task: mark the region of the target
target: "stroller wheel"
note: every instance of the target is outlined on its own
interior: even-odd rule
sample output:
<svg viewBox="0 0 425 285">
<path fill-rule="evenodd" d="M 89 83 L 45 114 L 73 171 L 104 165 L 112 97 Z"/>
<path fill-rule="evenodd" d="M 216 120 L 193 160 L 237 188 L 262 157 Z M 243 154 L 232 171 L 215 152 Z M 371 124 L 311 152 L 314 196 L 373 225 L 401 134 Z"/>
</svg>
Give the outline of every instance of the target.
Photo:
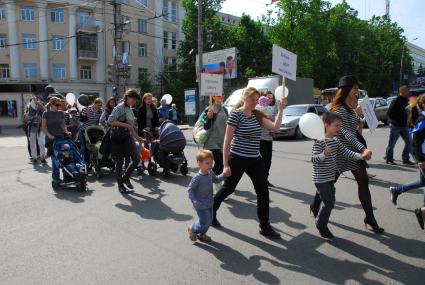
<svg viewBox="0 0 425 285">
<path fill-rule="evenodd" d="M 148 168 L 148 171 L 149 175 L 154 176 L 157 174 L 157 165 L 155 163 L 151 162 L 149 162 L 148 166 L 147 170 Z"/>
<path fill-rule="evenodd" d="M 182 175 L 185 176 L 188 174 L 188 167 L 186 163 L 184 163 L 183 165 L 182 163 L 180 170 Z"/>
<path fill-rule="evenodd" d="M 87 189 L 86 182 L 84 178 L 82 181 L 81 181 L 77 184 L 78 192 L 85 192 Z"/>
<path fill-rule="evenodd" d="M 57 191 L 59 187 L 59 182 L 53 181 L 52 182 L 52 187 L 54 191 Z"/>
</svg>

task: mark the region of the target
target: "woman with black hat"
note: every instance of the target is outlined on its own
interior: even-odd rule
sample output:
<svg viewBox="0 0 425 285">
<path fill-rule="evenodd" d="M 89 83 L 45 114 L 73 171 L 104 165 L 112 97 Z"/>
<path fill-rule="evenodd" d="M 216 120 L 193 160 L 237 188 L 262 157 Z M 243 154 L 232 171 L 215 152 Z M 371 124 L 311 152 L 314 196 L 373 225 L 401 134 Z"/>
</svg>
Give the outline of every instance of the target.
<svg viewBox="0 0 425 285">
<path fill-rule="evenodd" d="M 359 88 L 357 79 L 353 76 L 343 76 L 339 82 L 339 89 L 331 105 L 330 111 L 338 114 L 343 118 L 343 122 L 340 134 L 338 138 L 348 149 L 365 154 L 370 158 L 372 153 L 357 137 L 357 132 L 361 119 L 352 107 L 354 102 L 358 99 Z M 373 214 L 373 208 L 369 186 L 369 179 L 367 173 L 365 164 L 357 161 L 348 159 L 338 155 L 337 158 L 337 163 L 339 174 L 348 171 L 352 172 L 358 185 L 358 196 L 366 216 L 364 220 L 365 225 L 370 225 L 375 233 L 384 233 L 384 229 L 379 226 Z M 317 192 L 314 201 L 310 206 L 310 209 L 316 217 L 321 201 Z"/>
</svg>

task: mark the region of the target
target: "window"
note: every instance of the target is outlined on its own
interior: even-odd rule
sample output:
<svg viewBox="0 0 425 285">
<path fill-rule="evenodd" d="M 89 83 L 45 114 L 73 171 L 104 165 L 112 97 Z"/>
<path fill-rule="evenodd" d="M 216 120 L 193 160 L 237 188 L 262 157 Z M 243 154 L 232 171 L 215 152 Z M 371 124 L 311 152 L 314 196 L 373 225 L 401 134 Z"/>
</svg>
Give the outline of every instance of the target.
<svg viewBox="0 0 425 285">
<path fill-rule="evenodd" d="M 171 33 L 171 49 L 176 50 L 177 46 L 177 34 L 175 33 Z"/>
<path fill-rule="evenodd" d="M 175 2 L 171 2 L 171 21 L 173 22 L 177 22 L 177 3 Z"/>
<path fill-rule="evenodd" d="M 37 68 L 36 64 L 32 63 L 27 63 L 25 64 L 24 65 L 24 74 L 26 79 L 36 79 L 37 75 Z"/>
<path fill-rule="evenodd" d="M 138 22 L 138 32 L 141 33 L 147 33 L 147 20 L 139 19 Z"/>
<path fill-rule="evenodd" d="M 65 64 L 53 64 L 53 79 L 58 80 L 64 80 L 65 78 Z"/>
<path fill-rule="evenodd" d="M 148 69 L 146 68 L 139 68 L 138 70 L 139 78 L 147 78 L 148 76 Z"/>
<path fill-rule="evenodd" d="M 168 34 L 169 34 L 168 32 L 164 32 L 163 35 L 163 47 L 164 49 L 168 49 L 169 48 L 168 39 Z"/>
<path fill-rule="evenodd" d="M 123 41 L 122 44 L 122 53 L 128 53 L 129 56 L 130 54 L 130 42 L 128 41 Z"/>
<path fill-rule="evenodd" d="M 5 14 L 4 7 L 1 3 L 0 6 L 0 20 L 6 19 L 5 18 Z"/>
<path fill-rule="evenodd" d="M 34 34 L 23 34 L 23 48 L 26 49 L 35 49 L 36 47 L 36 35 Z"/>
<path fill-rule="evenodd" d="M 138 55 L 141 57 L 146 57 L 147 55 L 147 44 L 143 43 L 139 43 L 138 46 Z"/>
<path fill-rule="evenodd" d="M 91 20 L 90 13 L 88 12 L 79 12 L 79 20 L 80 26 L 89 25 L 91 24 Z"/>
<path fill-rule="evenodd" d="M 163 60 L 164 68 L 166 69 L 172 65 L 175 65 L 177 63 L 177 59 L 175 58 L 164 57 Z"/>
<path fill-rule="evenodd" d="M 0 64 L 0 79 L 8 78 L 10 77 L 9 68 L 9 64 Z"/>
<path fill-rule="evenodd" d="M 164 15 L 163 17 L 165 20 L 169 20 L 169 13 L 168 0 L 163 0 L 163 15 Z"/>
<path fill-rule="evenodd" d="M 81 66 L 80 69 L 80 79 L 83 80 L 90 80 L 92 79 L 92 75 L 91 66 Z"/>
<path fill-rule="evenodd" d="M 140 5 L 144 7 L 147 7 L 148 5 L 148 0 L 137 0 L 137 1 L 139 4 Z"/>
<path fill-rule="evenodd" d="M 34 21 L 35 17 L 34 7 L 30 6 L 21 6 L 21 20 L 24 21 Z"/>
<path fill-rule="evenodd" d="M 53 22 L 60 23 L 64 23 L 64 9 L 60 8 L 53 8 L 55 9 L 51 9 L 51 21 Z"/>
<path fill-rule="evenodd" d="M 65 40 L 63 36 L 54 36 L 56 35 L 52 36 L 52 49 L 55 50 L 59 51 L 63 51 L 65 47 Z"/>
<path fill-rule="evenodd" d="M 318 115 L 320 116 L 327 112 L 326 108 L 325 108 L 322 106 L 316 106 L 317 112 Z"/>
<path fill-rule="evenodd" d="M 4 34 L 0 34 L 0 49 L 6 49 L 7 47 L 7 36 Z"/>
</svg>

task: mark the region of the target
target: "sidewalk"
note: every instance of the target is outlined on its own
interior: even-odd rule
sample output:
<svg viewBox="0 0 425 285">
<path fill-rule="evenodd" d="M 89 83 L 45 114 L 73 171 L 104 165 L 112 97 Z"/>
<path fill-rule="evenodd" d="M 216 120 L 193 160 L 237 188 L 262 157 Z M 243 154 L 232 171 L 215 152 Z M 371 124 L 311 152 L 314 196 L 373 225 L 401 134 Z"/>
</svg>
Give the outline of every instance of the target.
<svg viewBox="0 0 425 285">
<path fill-rule="evenodd" d="M 20 128 L 8 128 L 2 127 L 2 131 L 0 135 L 0 147 L 22 147 L 27 146 L 27 142 L 26 137 L 24 131 Z"/>
</svg>

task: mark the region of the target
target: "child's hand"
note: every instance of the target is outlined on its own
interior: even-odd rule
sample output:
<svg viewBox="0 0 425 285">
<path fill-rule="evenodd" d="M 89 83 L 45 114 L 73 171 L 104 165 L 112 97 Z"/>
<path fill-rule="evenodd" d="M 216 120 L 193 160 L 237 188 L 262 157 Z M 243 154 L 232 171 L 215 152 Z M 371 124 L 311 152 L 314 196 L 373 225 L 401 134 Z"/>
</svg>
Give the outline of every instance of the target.
<svg viewBox="0 0 425 285">
<path fill-rule="evenodd" d="M 425 162 L 419 162 L 418 164 L 419 168 L 424 169 L 425 169 Z"/>
<path fill-rule="evenodd" d="M 324 152 L 325 156 L 330 156 L 332 153 L 332 149 L 329 147 L 325 147 Z"/>
<path fill-rule="evenodd" d="M 202 203 L 198 201 L 195 201 L 193 204 L 194 208 L 197 209 L 201 208 L 202 207 Z"/>
</svg>

